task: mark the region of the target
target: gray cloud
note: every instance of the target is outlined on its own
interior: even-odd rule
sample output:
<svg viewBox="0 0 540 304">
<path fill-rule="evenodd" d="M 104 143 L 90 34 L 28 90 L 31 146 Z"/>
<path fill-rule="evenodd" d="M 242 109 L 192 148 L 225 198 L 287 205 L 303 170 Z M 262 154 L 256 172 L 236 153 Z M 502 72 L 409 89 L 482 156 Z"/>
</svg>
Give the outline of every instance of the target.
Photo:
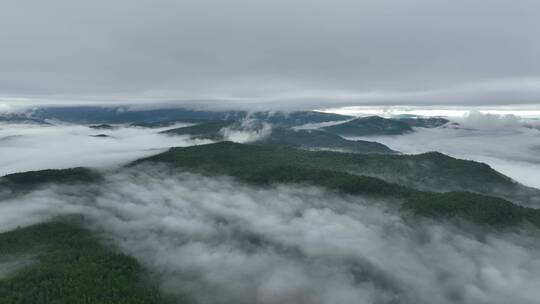
<svg viewBox="0 0 540 304">
<path fill-rule="evenodd" d="M 510 2 L 502 0 L 445 1 L 441 0 L 387 1 L 312 1 L 302 0 L 254 1 L 240 0 L 218 1 L 199 0 L 163 1 L 95 1 L 84 3 L 62 0 L 46 1 L 2 1 L 0 12 L 0 39 L 3 44 L 0 53 L 0 93 L 4 98 L 23 97 L 50 102 L 98 101 L 127 102 L 166 100 L 220 99 L 222 103 L 239 102 L 290 105 L 290 100 L 310 106 L 369 103 L 452 104 L 501 104 L 538 103 L 540 95 L 540 39 L 540 4 L 533 0 Z"/>
<path fill-rule="evenodd" d="M 96 198 L 87 195 L 89 188 L 53 186 L 0 204 L 0 231 L 48 219 L 60 214 L 83 213 L 88 218 L 90 227 L 139 260 L 159 279 L 165 292 L 186 293 L 203 303 L 435 303 L 536 303 L 539 295 L 535 283 L 540 272 L 539 251 L 534 231 L 495 232 L 488 234 L 466 232 L 449 223 L 422 221 L 407 222 L 383 202 L 360 197 L 340 196 L 312 187 L 279 186 L 262 189 L 239 184 L 227 178 L 210 178 L 184 173 L 172 173 L 165 167 L 153 168 L 146 167 L 121 173 L 110 173 Z M 7 215 L 15 211 L 19 216 L 15 219 Z"/>
</svg>

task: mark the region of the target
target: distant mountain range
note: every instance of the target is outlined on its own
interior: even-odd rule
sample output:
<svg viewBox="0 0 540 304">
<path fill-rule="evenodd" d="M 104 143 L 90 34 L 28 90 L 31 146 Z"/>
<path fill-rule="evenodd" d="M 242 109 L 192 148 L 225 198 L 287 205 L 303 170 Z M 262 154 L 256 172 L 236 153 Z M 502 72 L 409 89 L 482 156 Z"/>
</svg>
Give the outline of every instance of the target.
<svg viewBox="0 0 540 304">
<path fill-rule="evenodd" d="M 376 153 L 391 154 L 397 152 L 382 144 L 369 141 L 357 140 L 347 140 L 341 136 L 363 136 L 386 135 L 395 135 L 413 132 L 413 127 L 438 127 L 450 122 L 444 118 L 411 118 L 389 119 L 376 116 L 371 116 L 350 120 L 330 126 L 317 129 L 295 129 L 289 128 L 290 124 L 280 123 L 274 124 L 270 133 L 253 141 L 253 143 L 279 145 L 298 148 L 309 149 L 329 150 L 360 153 Z M 216 120 L 200 123 L 192 126 L 170 129 L 161 133 L 172 135 L 188 135 L 193 138 L 217 140 L 227 140 L 222 131 L 226 128 L 239 131 L 252 132 L 257 130 L 244 128 L 239 121 L 229 120 Z M 292 122 L 298 123 L 307 121 L 308 114 L 297 113 Z M 268 117 L 263 117 L 259 114 L 259 119 L 252 119 L 260 129 L 262 123 L 268 123 Z M 321 118 L 316 113 L 313 117 Z M 276 118 L 269 121 L 277 121 Z"/>
<path fill-rule="evenodd" d="M 320 128 L 321 131 L 342 136 L 361 136 L 398 135 L 412 132 L 414 127 L 432 128 L 442 126 L 449 123 L 448 119 L 438 118 L 408 117 L 384 118 L 377 116 L 355 118 L 350 116 L 312 111 L 280 112 L 262 111 L 257 112 L 237 111 L 216 111 L 194 110 L 178 108 L 162 109 L 132 109 L 125 107 L 106 107 L 84 106 L 82 107 L 49 107 L 37 108 L 23 114 L 8 114 L 0 115 L 0 122 L 49 124 L 50 121 L 56 121 L 79 124 L 91 124 L 90 128 L 101 129 L 112 129 L 115 124 L 129 124 L 130 126 L 150 128 L 171 126 L 179 122 L 198 123 L 209 123 L 190 130 L 196 132 L 200 128 L 206 128 L 213 124 L 216 126 L 230 121 L 255 120 L 270 124 L 274 127 L 291 128 L 305 125 L 325 123 L 335 123 L 332 125 Z M 181 131 L 186 133 L 189 129 Z"/>
<path fill-rule="evenodd" d="M 364 136 L 387 135 L 398 135 L 413 132 L 413 127 L 433 128 L 442 126 L 450 122 L 449 120 L 442 118 L 384 118 L 377 116 L 368 116 L 354 119 L 343 123 L 321 128 L 324 130 L 331 133 L 343 136 Z"/>
<path fill-rule="evenodd" d="M 132 124 L 136 126 L 147 127 L 159 127 L 169 125 L 178 122 L 192 122 L 196 123 L 204 121 L 219 120 L 239 120 L 249 118 L 263 120 L 274 125 L 287 126 L 296 126 L 311 123 L 316 123 L 334 121 L 342 121 L 354 118 L 350 116 L 312 111 L 281 112 L 261 111 L 257 112 L 239 111 L 213 111 L 184 109 L 180 108 L 158 109 L 132 109 L 125 107 L 103 107 L 87 106 L 85 107 L 47 107 L 34 109 L 28 115 L 34 119 L 41 120 L 55 120 L 72 123 L 83 124 Z"/>
<path fill-rule="evenodd" d="M 392 154 L 397 152 L 382 144 L 370 141 L 356 140 L 348 140 L 336 135 L 320 130 L 296 130 L 284 127 L 276 127 L 271 129 L 267 135 L 261 136 L 251 143 L 258 144 L 275 145 L 306 149 L 327 150 L 360 153 L 373 153 Z M 254 132 L 258 130 L 247 129 L 243 129 L 239 123 L 234 121 L 212 121 L 191 126 L 172 129 L 161 132 L 162 133 L 172 135 L 188 135 L 193 138 L 204 139 L 208 139 L 220 141 L 226 140 L 223 130 L 227 128 L 241 132 Z"/>
<path fill-rule="evenodd" d="M 214 121 L 210 121 L 201 123 L 191 126 L 177 128 L 166 130 L 159 133 L 170 135 L 187 135 L 193 138 L 219 140 L 223 140 L 223 135 L 219 132 L 224 128 L 231 126 L 237 122 L 230 120 L 218 120 Z"/>
</svg>

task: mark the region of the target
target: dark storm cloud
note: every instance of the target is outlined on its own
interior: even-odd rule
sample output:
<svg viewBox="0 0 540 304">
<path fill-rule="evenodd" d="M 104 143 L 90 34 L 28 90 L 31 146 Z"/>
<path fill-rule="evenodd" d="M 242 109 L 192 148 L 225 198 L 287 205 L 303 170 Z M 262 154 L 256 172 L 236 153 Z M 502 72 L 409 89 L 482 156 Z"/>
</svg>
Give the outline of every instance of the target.
<svg viewBox="0 0 540 304">
<path fill-rule="evenodd" d="M 31 97 L 52 102 L 81 100 L 140 101 L 187 99 L 217 99 L 230 98 L 269 102 L 288 98 L 304 104 L 392 103 L 501 104 L 536 103 L 540 100 L 540 38 L 540 2 L 531 0 L 514 1 L 494 0 L 453 1 L 431 0 L 395 1 L 301 0 L 254 1 L 242 0 L 212 1 L 207 0 L 153 1 L 52 1 L 4 0 L 0 5 L 0 94 L 4 97 Z"/>
</svg>

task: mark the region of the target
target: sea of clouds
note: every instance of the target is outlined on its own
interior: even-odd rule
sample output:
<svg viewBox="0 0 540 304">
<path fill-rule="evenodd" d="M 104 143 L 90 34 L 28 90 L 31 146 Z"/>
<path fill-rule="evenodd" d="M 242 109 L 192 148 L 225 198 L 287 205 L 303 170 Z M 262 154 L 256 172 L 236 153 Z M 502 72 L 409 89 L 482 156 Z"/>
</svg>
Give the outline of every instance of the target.
<svg viewBox="0 0 540 304">
<path fill-rule="evenodd" d="M 281 185 L 264 188 L 248 186 L 225 177 L 209 178 L 160 166 L 144 166 L 106 173 L 101 185 L 49 186 L 0 203 L 0 232 L 52 219 L 57 215 L 84 214 L 89 227 L 124 252 L 137 258 L 158 282 L 165 293 L 191 298 L 198 303 L 430 303 L 537 303 L 540 294 L 536 285 L 540 272 L 540 249 L 537 230 L 488 231 L 477 227 L 462 228 L 450 222 L 405 218 L 388 202 L 361 197 L 339 195 L 314 187 Z"/>
<path fill-rule="evenodd" d="M 540 247 L 536 228 L 496 231 L 444 221 L 412 218 L 402 213 L 390 202 L 363 197 L 340 195 L 319 188 L 296 185 L 279 185 L 263 188 L 246 185 L 226 177 L 205 177 L 160 165 L 119 168 L 121 164 L 162 151 L 171 146 L 186 146 L 210 142 L 182 136 L 167 136 L 159 133 L 162 129 L 123 127 L 111 130 L 98 130 L 72 125 L 4 125 L 0 126 L 0 168 L 3 174 L 29 170 L 83 166 L 100 167 L 106 179 L 101 183 L 88 185 L 47 185 L 24 195 L 10 197 L 0 202 L 0 232 L 50 220 L 62 215 L 83 214 L 88 228 L 101 235 L 106 242 L 139 260 L 166 293 L 190 298 L 199 303 L 392 303 L 537 303 L 540 293 L 536 287 L 540 271 Z M 459 127 L 428 129 L 419 128 L 413 133 L 401 136 L 369 137 L 407 154 L 436 150 L 458 157 L 483 161 L 517 180 L 538 187 L 538 148 L 540 132 L 514 117 L 480 116 L 473 114 L 459 121 Z M 254 127 L 247 121 L 241 130 L 226 129 L 221 132 L 228 139 L 245 142 L 267 135 L 272 129 L 265 125 Z M 111 137 L 100 138 L 89 136 L 104 133 Z M 19 264 L 10 260 L 6 266 Z"/>
<path fill-rule="evenodd" d="M 46 169 L 60 169 L 81 166 L 104 168 L 121 165 L 137 159 L 162 152 L 171 147 L 210 143 L 209 140 L 192 139 L 188 136 L 169 136 L 158 132 L 171 128 L 185 126 L 190 124 L 179 124 L 165 128 L 143 128 L 119 126 L 109 130 L 95 129 L 82 125 L 57 124 L 53 125 L 31 124 L 16 124 L 0 123 L 0 176 L 17 172 Z M 95 135 L 103 134 L 110 137 L 95 137 Z"/>
</svg>

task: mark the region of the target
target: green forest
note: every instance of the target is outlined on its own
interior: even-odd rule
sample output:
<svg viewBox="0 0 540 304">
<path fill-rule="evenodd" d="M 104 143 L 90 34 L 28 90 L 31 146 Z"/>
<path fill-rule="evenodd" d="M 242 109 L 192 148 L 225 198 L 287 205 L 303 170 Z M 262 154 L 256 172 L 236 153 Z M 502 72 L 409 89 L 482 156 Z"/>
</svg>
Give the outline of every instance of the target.
<svg viewBox="0 0 540 304">
<path fill-rule="evenodd" d="M 242 182 L 268 188 L 276 184 L 299 184 L 320 186 L 340 194 L 349 194 L 380 198 L 402 213 L 404 217 L 442 219 L 472 223 L 488 232 L 524 227 L 540 226 L 540 210 L 524 207 L 498 196 L 492 187 L 524 192 L 523 200 L 534 198 L 535 192 L 526 193 L 527 189 L 482 163 L 457 159 L 438 153 L 412 155 L 356 154 L 300 150 L 282 146 L 236 144 L 228 141 L 213 144 L 171 149 L 160 154 L 136 161 L 119 170 L 144 170 L 156 163 L 166 164 L 179 172 L 188 171 L 210 176 L 230 175 Z M 83 228 L 76 219 L 63 219 L 18 229 L 0 234 L 0 263 L 16 258 L 29 260 L 15 271 L 0 276 L 0 304 L 68 303 L 167 303 L 173 300 L 161 294 L 159 289 L 136 260 L 119 252 L 101 240 L 99 236 Z M 27 192 L 49 183 L 90 185 L 106 181 L 99 172 L 84 168 L 33 171 L 8 175 L 0 179 L 0 189 L 7 190 L 7 197 Z M 440 186 L 439 191 L 429 191 L 425 188 Z M 175 298 L 175 303 L 188 301 Z"/>
<path fill-rule="evenodd" d="M 490 194 L 491 185 L 498 188 L 519 189 L 520 185 L 482 163 L 455 159 L 439 153 L 429 153 L 417 155 L 365 155 L 330 152 L 318 152 L 279 147 L 238 144 L 229 142 L 181 148 L 173 148 L 161 154 L 134 162 L 132 166 L 150 162 L 163 162 L 184 169 L 210 175 L 229 175 L 251 184 L 266 185 L 281 183 L 294 183 L 318 185 L 344 193 L 403 199 L 403 209 L 419 215 L 433 217 L 459 217 L 481 225 L 504 227 L 528 222 L 540 227 L 540 210 L 524 207 Z M 427 191 L 422 182 L 434 184 L 452 184 L 453 191 L 437 192 Z M 393 178 L 385 179 L 371 176 L 388 176 L 391 171 L 401 179 L 410 178 L 414 183 L 395 183 Z M 361 175 L 365 171 L 368 176 Z"/>
<path fill-rule="evenodd" d="M 44 303 L 67 304 L 101 304 L 105 303 L 124 304 L 148 304 L 167 303 L 166 299 L 159 294 L 158 287 L 149 282 L 141 266 L 136 260 L 102 244 L 97 237 L 79 225 L 74 219 L 65 219 L 31 226 L 0 234 L 0 261 L 13 257 L 30 257 L 31 261 L 15 273 L 0 277 L 0 304 L 37 304 Z"/>
</svg>

